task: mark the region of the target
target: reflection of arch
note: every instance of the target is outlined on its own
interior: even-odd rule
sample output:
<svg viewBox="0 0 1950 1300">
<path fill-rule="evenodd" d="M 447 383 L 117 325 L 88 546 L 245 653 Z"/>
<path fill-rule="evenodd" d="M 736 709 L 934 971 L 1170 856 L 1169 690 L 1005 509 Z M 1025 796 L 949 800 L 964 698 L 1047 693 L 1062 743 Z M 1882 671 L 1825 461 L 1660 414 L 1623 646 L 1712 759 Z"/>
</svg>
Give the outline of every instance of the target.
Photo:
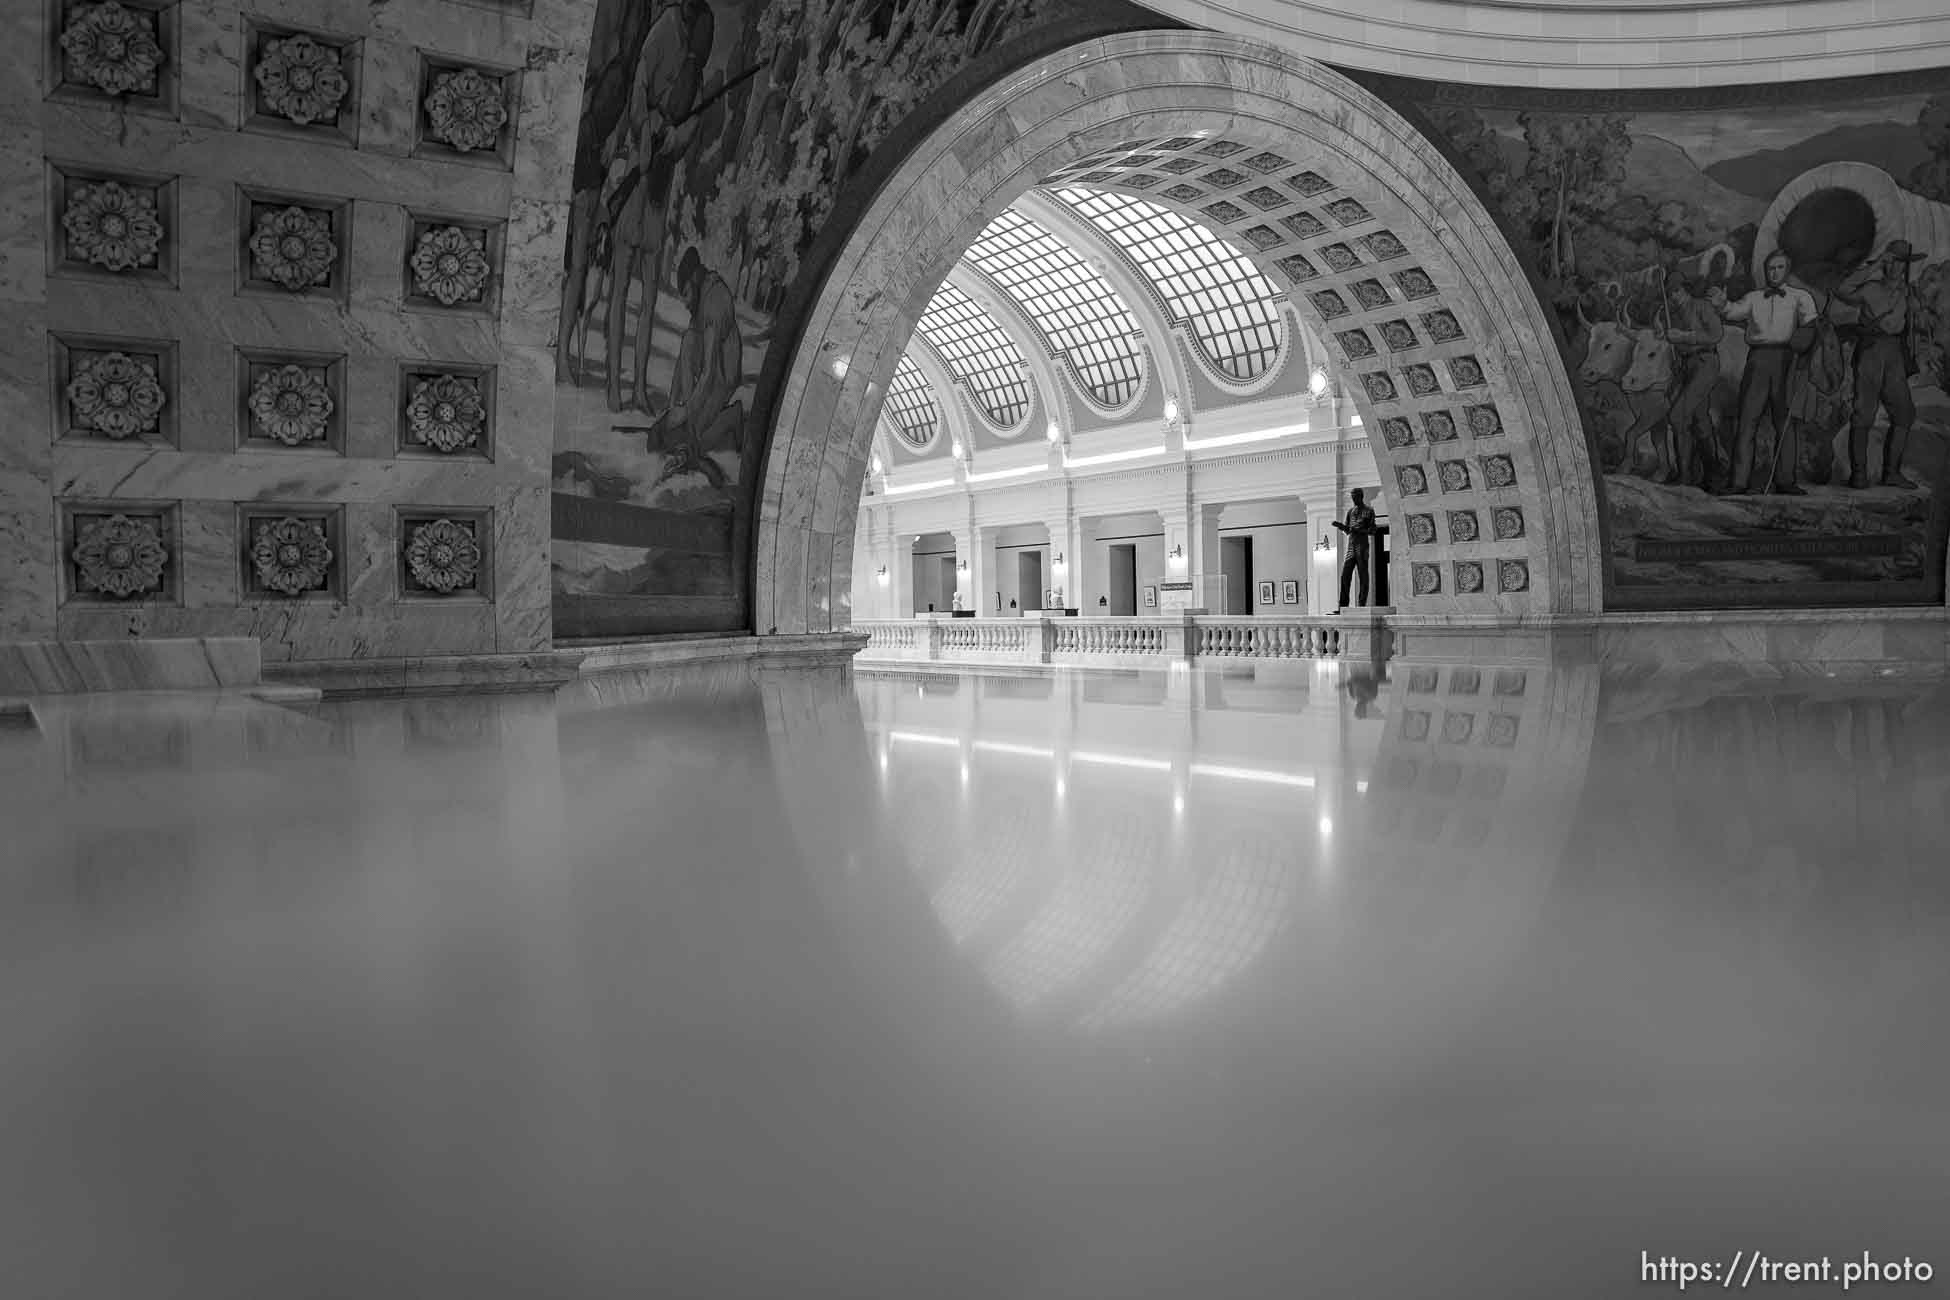
<svg viewBox="0 0 1950 1300">
<path fill-rule="evenodd" d="M 852 577 L 833 563 L 838 539 L 852 534 L 858 501 L 857 465 L 871 429 L 872 382 L 883 383 L 932 289 L 994 213 L 1046 176 L 1136 138 L 1215 129 L 1260 151 L 1291 150 L 1296 166 L 1319 172 L 1395 234 L 1420 272 L 1415 314 L 1447 312 L 1473 349 L 1469 383 L 1495 411 L 1483 423 L 1496 451 L 1464 438 L 1453 452 L 1438 452 L 1414 427 L 1415 403 L 1397 402 L 1400 445 L 1383 441 L 1384 401 L 1361 410 L 1377 459 L 1398 482 L 1425 488 L 1431 507 L 1520 505 L 1526 518 L 1519 537 L 1454 545 L 1443 535 L 1397 554 L 1408 603 L 1419 612 L 1560 613 L 1595 610 L 1600 600 L 1602 559 L 1595 482 L 1571 388 L 1545 316 L 1506 243 L 1479 201 L 1439 153 L 1397 114 L 1344 77 L 1281 51 L 1207 33 L 1170 32 L 1107 37 L 1043 60 L 981 95 L 922 144 L 881 191 L 832 269 L 787 374 L 761 491 L 755 578 L 755 626 L 785 632 L 827 630 L 846 603 L 828 595 Z M 843 379 L 816 365 L 823 349 L 838 349 L 854 361 Z M 1449 351 L 1429 346 L 1412 361 L 1455 374 Z M 1442 392 L 1461 409 L 1462 400 L 1445 381 Z M 1384 365 L 1409 365 L 1406 355 L 1382 359 Z"/>
<path fill-rule="evenodd" d="M 1818 166 L 1796 177 L 1778 192 L 1758 226 L 1751 270 L 1757 283 L 1762 277 L 1761 261 L 1780 242 L 1782 227 L 1797 208 L 1826 190 L 1841 190 L 1861 196 L 1873 214 L 1872 248 L 1864 250 L 1863 256 L 1878 252 L 1893 239 L 1904 238 L 1933 261 L 1950 259 L 1950 207 L 1905 189 L 1883 169 L 1862 163 L 1842 162 Z"/>
</svg>

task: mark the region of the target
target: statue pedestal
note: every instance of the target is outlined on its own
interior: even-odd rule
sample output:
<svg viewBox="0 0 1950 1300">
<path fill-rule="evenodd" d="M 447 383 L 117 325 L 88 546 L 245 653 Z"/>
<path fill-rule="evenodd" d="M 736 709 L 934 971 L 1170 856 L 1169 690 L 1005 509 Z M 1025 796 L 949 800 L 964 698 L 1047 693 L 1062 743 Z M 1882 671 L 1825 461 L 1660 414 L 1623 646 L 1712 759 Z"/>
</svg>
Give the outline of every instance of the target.
<svg viewBox="0 0 1950 1300">
<path fill-rule="evenodd" d="M 1345 607 L 1335 614 L 1341 636 L 1341 654 L 1344 661 L 1373 660 L 1378 662 L 1388 657 L 1390 646 L 1387 619 L 1396 612 L 1392 606 Z"/>
</svg>

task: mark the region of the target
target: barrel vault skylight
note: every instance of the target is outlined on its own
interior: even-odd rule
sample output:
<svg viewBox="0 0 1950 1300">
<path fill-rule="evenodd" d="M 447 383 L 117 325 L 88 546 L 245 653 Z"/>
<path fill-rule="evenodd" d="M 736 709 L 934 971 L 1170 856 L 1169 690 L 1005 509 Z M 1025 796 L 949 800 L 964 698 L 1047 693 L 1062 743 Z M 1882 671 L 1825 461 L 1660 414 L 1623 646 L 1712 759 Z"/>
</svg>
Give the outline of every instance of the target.
<svg viewBox="0 0 1950 1300">
<path fill-rule="evenodd" d="M 1142 383 L 1144 356 L 1135 319 L 1112 286 L 1069 247 L 1032 218 L 1010 208 L 994 219 L 964 256 L 967 262 L 992 280 L 1018 303 L 1054 352 L 1065 356 L 1080 386 L 1095 402 L 1111 410 L 1127 405 Z"/>
<path fill-rule="evenodd" d="M 1031 401 L 1026 359 L 1013 340 L 1004 332 L 989 312 L 950 282 L 942 283 L 918 322 L 917 330 L 940 355 L 958 381 L 965 385 L 978 408 L 998 428 L 1010 431 L 1023 423 Z"/>
<path fill-rule="evenodd" d="M 931 443 L 939 427 L 940 413 L 924 374 L 908 355 L 903 353 L 888 389 L 885 410 L 902 441 L 917 450 L 924 449 Z"/>
<path fill-rule="evenodd" d="M 1279 356 L 1284 334 L 1278 306 L 1279 292 L 1242 253 L 1202 226 L 1148 200 L 1117 193 L 1065 186 L 1051 191 L 1109 238 L 1153 284 L 1171 315 L 1185 322 L 1205 357 L 1227 377 L 1244 383 L 1263 375 Z"/>
</svg>

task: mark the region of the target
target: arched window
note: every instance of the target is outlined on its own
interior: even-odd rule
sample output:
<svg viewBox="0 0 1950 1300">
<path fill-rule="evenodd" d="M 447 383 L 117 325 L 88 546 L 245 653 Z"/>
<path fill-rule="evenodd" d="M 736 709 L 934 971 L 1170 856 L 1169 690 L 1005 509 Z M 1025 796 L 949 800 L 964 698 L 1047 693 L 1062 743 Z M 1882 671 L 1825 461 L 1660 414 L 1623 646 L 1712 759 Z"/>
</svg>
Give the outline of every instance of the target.
<svg viewBox="0 0 1950 1300">
<path fill-rule="evenodd" d="M 1240 383 L 1256 379 L 1273 365 L 1285 341 L 1278 305 L 1280 292 L 1260 273 L 1250 259 L 1204 226 L 1147 200 L 1118 193 L 1065 186 L 1052 192 L 1105 234 L 1153 285 L 1169 312 L 1187 326 L 1206 358 L 1224 375 Z"/>
<path fill-rule="evenodd" d="M 957 380 L 966 386 L 980 411 L 1001 430 L 1012 430 L 1024 422 L 1031 402 L 1026 358 L 988 311 L 951 283 L 942 283 L 918 322 L 918 331 L 935 348 Z"/>
</svg>

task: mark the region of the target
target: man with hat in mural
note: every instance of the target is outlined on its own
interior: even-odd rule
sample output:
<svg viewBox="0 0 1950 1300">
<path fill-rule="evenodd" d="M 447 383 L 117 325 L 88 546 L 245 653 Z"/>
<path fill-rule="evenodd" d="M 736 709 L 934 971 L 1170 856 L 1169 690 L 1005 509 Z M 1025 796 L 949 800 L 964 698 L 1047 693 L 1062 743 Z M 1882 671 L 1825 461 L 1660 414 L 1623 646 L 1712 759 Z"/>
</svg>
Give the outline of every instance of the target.
<svg viewBox="0 0 1950 1300">
<path fill-rule="evenodd" d="M 1868 487 L 1868 435 L 1879 410 L 1886 410 L 1890 419 L 1882 460 L 1881 487 L 1915 487 L 1901 468 L 1916 410 L 1908 381 L 1918 372 L 1914 334 L 1919 313 L 1910 279 L 1910 264 L 1923 259 L 1906 239 L 1894 239 L 1876 257 L 1866 260 L 1835 289 L 1834 297 L 1857 308 L 1860 315 L 1855 360 L 1854 404 L 1849 434 L 1850 488 Z"/>
<path fill-rule="evenodd" d="M 1749 352 L 1739 387 L 1733 460 L 1729 478 L 1708 488 L 1717 494 L 1759 494 L 1806 495 L 1797 482 L 1799 452 L 1797 424 L 1792 417 L 1797 355 L 1813 345 L 1820 308 L 1808 289 L 1789 283 L 1793 263 L 1785 250 L 1777 247 L 1762 260 L 1764 284 L 1732 302 L 1717 285 L 1708 297 L 1726 321 L 1743 324 Z M 1770 418 L 1775 433 L 1771 470 L 1758 453 L 1758 437 L 1763 418 Z"/>
<path fill-rule="evenodd" d="M 1707 282 L 1683 268 L 1675 268 L 1667 275 L 1665 308 L 1661 318 L 1662 332 L 1673 348 L 1675 384 L 1667 421 L 1673 444 L 1672 466 L 1677 483 L 1690 485 L 1706 482 L 1714 474 L 1713 429 L 1710 413 L 1711 397 L 1720 372 L 1719 347 L 1725 330 L 1719 312 L 1702 297 Z"/>
</svg>

